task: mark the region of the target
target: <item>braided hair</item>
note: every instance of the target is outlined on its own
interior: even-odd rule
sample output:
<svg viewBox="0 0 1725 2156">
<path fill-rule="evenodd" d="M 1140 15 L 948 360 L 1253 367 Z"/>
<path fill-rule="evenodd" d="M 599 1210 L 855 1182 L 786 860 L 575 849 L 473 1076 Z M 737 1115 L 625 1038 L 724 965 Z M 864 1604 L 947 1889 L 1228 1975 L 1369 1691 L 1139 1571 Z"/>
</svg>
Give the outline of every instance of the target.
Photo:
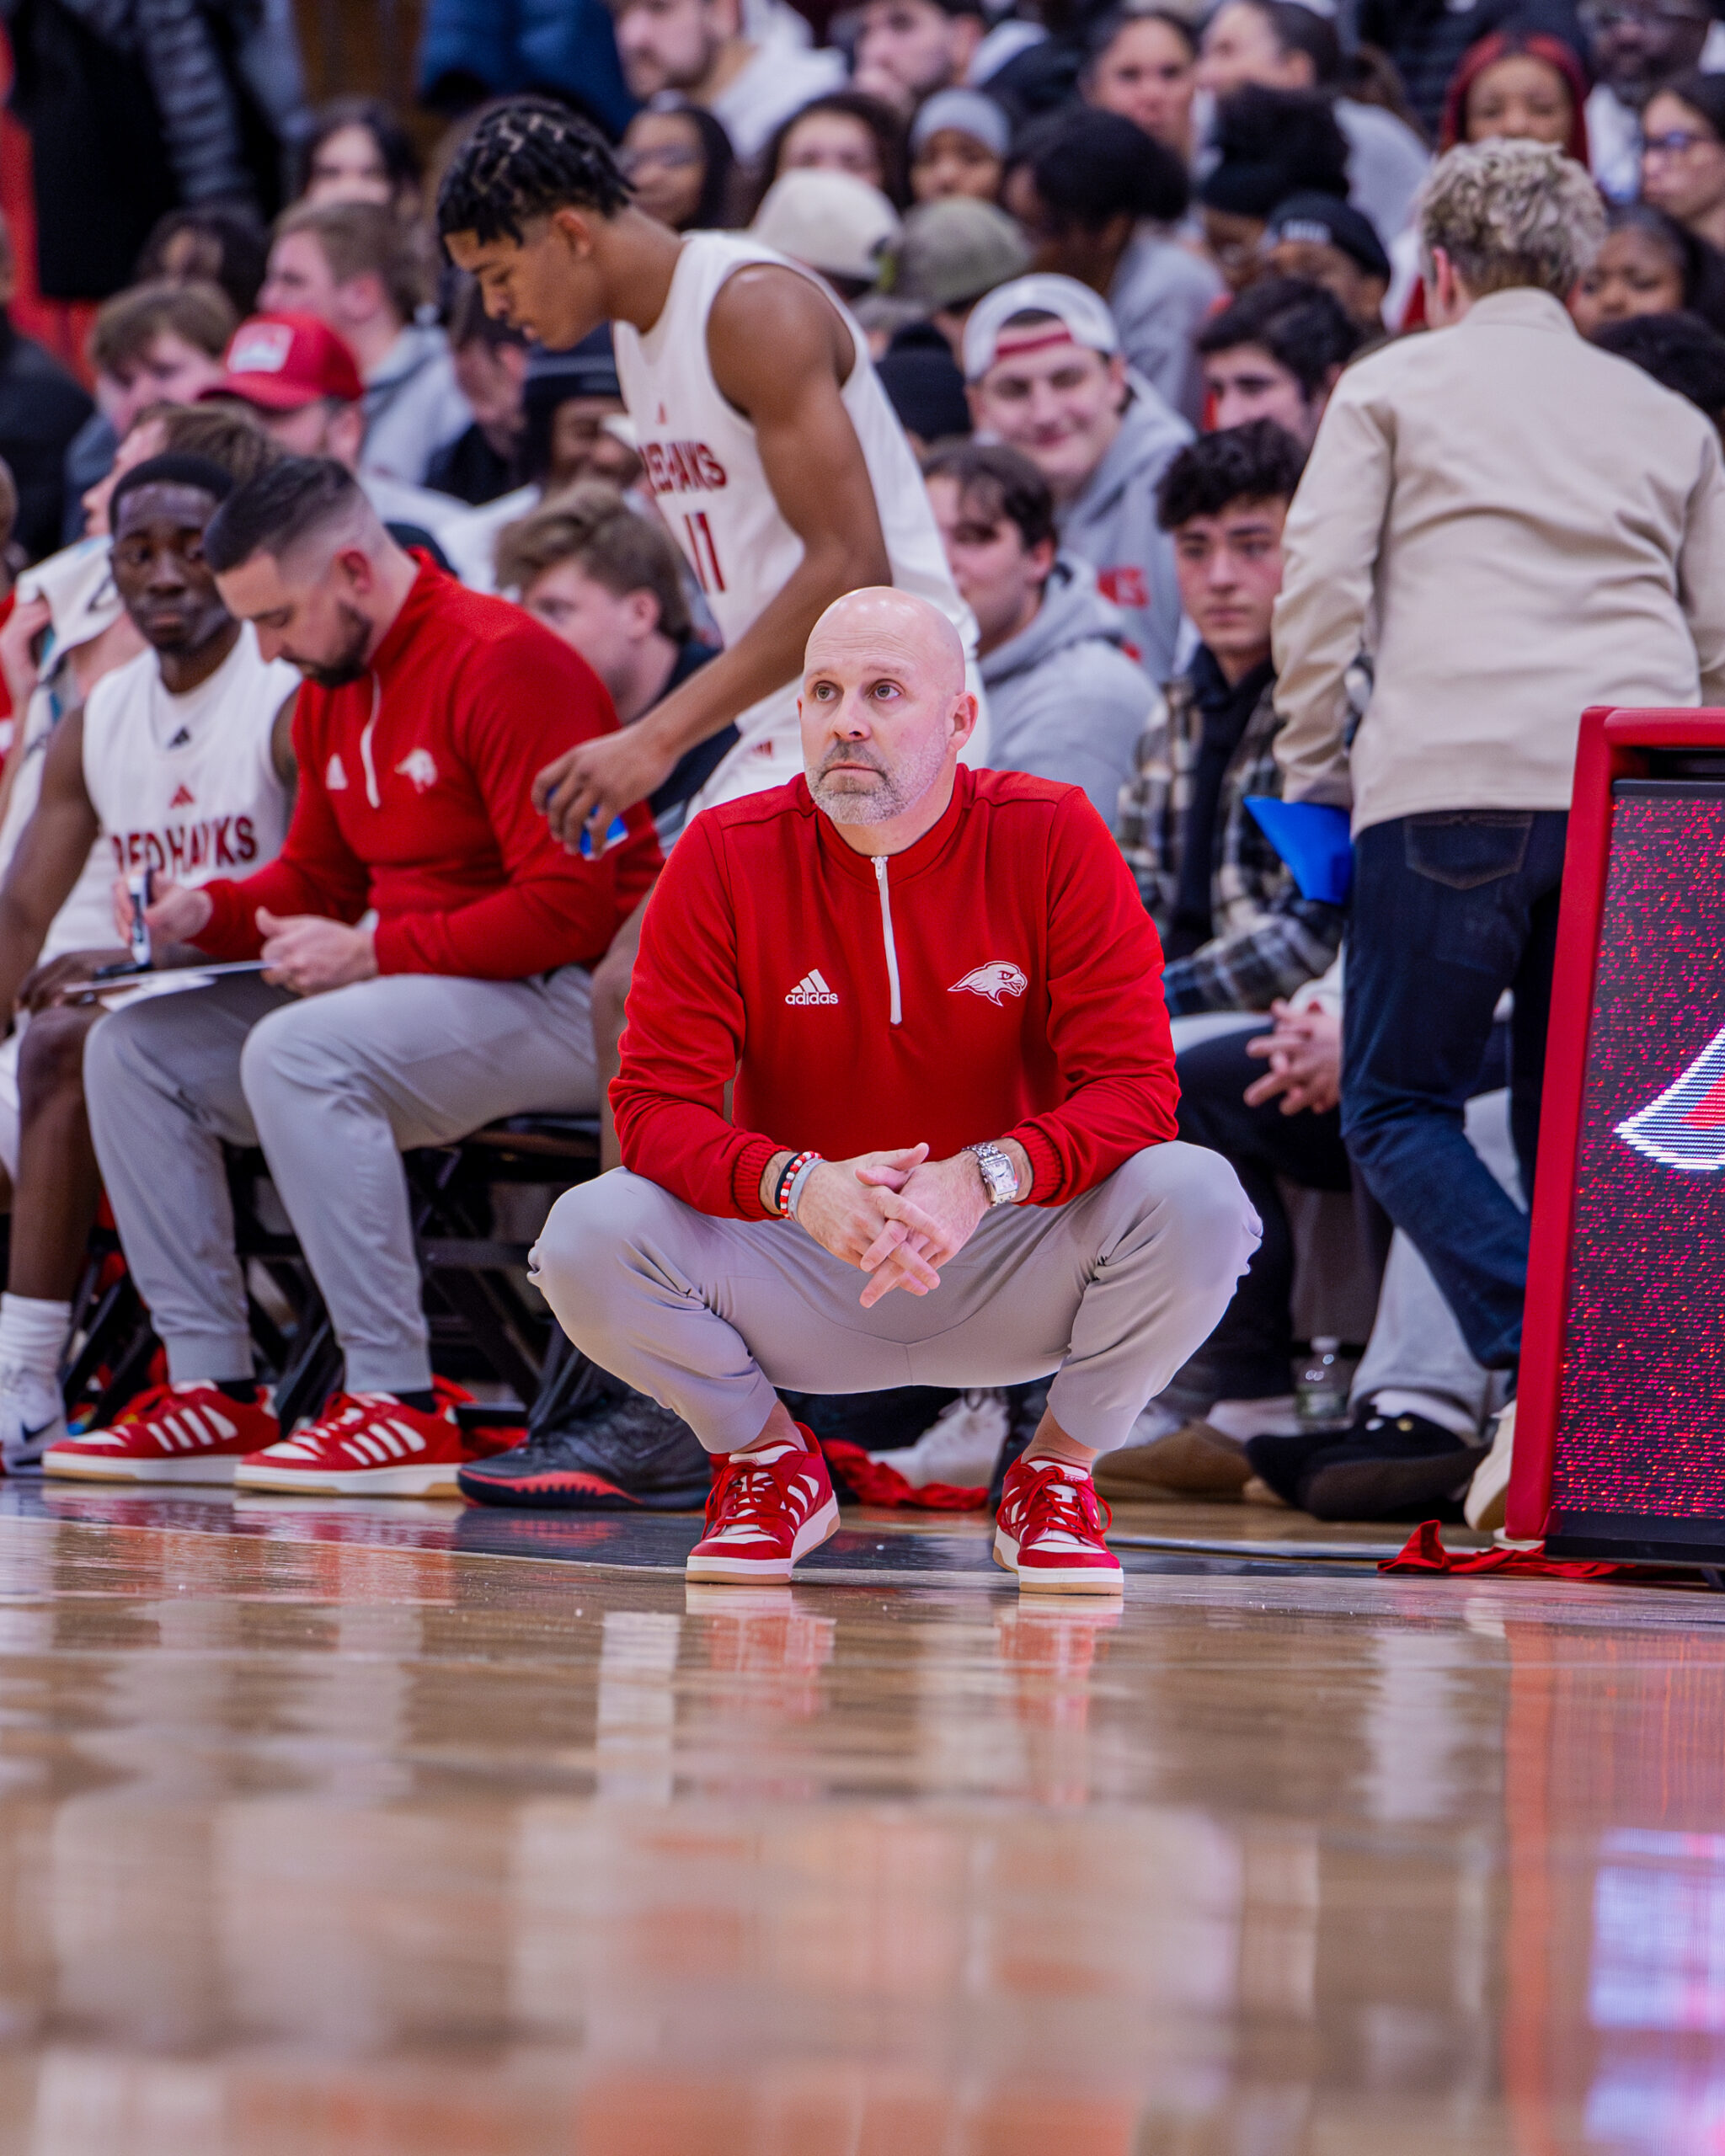
<svg viewBox="0 0 1725 2156">
<path fill-rule="evenodd" d="M 524 221 L 567 206 L 610 216 L 626 205 L 631 195 L 609 145 L 589 123 L 553 99 L 522 96 L 487 112 L 461 146 L 438 191 L 437 222 L 440 233 L 471 232 L 483 243 L 505 237 L 521 243 Z"/>
</svg>

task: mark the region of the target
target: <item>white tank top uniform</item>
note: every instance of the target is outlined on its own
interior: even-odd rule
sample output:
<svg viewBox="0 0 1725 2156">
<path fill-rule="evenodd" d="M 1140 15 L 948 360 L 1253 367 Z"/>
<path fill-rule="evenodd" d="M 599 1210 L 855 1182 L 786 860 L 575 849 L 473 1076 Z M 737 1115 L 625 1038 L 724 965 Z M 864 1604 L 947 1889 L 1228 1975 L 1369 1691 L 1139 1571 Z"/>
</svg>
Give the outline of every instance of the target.
<svg viewBox="0 0 1725 2156">
<path fill-rule="evenodd" d="M 728 647 L 750 627 L 802 562 L 803 543 L 781 513 L 765 473 L 753 425 L 724 399 L 711 373 L 708 323 L 718 291 L 735 270 L 755 263 L 785 267 L 807 277 L 837 309 L 852 336 L 856 359 L 841 392 L 871 478 L 895 587 L 928 600 L 953 621 L 964 641 L 974 692 L 976 623 L 953 585 L 917 464 L 874 371 L 864 334 L 821 279 L 745 235 L 702 232 L 685 238 L 664 311 L 644 335 L 621 320 L 611 326 L 618 377 L 658 509 L 690 565 Z M 787 782 L 803 771 L 794 680 L 736 717 L 740 739 L 690 805 L 690 812 Z M 964 755 L 969 764 L 986 759 L 981 725 Z"/>
<path fill-rule="evenodd" d="M 275 857 L 286 835 L 288 799 L 271 755 L 274 720 L 302 677 L 286 663 L 263 661 L 254 629 L 247 624 L 228 657 L 205 683 L 180 696 L 167 691 L 154 651 L 146 652 L 97 682 L 84 707 L 83 766 L 86 787 L 108 846 L 108 878 L 150 867 L 176 883 L 196 887 L 218 876 L 243 877 Z"/>
<path fill-rule="evenodd" d="M 180 697 L 170 694 L 162 684 L 157 654 L 148 650 L 95 683 L 85 704 L 83 760 L 86 789 L 103 828 L 73 890 L 54 919 L 40 953 L 43 963 L 71 951 L 115 945 L 111 889 L 115 874 L 148 865 L 190 885 L 227 873 L 243 874 L 273 858 L 285 838 L 288 803 L 271 754 L 274 719 L 301 680 L 296 668 L 261 660 L 254 631 L 247 624 L 228 659 L 205 684 Z M 24 740 L 14 751 L 30 760 L 18 773 L 0 835 L 0 864 L 7 864 L 40 794 L 42 760 L 52 728 L 46 700 L 33 697 Z M 0 1046 L 0 1160 L 13 1178 L 18 1168 L 19 1115 L 17 1065 L 25 1022 L 20 1021 Z"/>
</svg>

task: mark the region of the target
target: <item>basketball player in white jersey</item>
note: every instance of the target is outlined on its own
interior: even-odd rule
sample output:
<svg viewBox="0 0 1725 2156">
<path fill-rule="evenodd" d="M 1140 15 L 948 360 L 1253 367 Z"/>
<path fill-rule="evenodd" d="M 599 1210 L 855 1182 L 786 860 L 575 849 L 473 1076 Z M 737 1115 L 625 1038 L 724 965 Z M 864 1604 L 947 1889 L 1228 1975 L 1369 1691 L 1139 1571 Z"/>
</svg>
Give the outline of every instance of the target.
<svg viewBox="0 0 1725 2156">
<path fill-rule="evenodd" d="M 599 847 L 624 808 L 651 794 L 684 755 L 734 723 L 740 738 L 689 804 L 689 813 L 800 779 L 804 765 L 797 702 L 807 638 L 828 606 L 852 590 L 888 584 L 929 600 L 957 627 L 968 659 L 975 660 L 976 624 L 953 585 L 914 456 L 875 374 L 863 334 L 828 286 L 746 234 L 702 232 L 681 237 L 635 208 L 610 149 L 590 128 L 560 105 L 521 98 L 483 117 L 459 150 L 439 195 L 438 222 L 451 259 L 476 278 L 489 310 L 553 349 L 565 349 L 609 320 L 622 390 L 657 508 L 691 568 L 724 639 L 724 649 L 629 728 L 568 751 L 538 775 L 534 796 L 565 846 Z M 637 1395 L 628 1400 L 617 1443 L 582 1426 L 589 1465 L 622 1475 L 652 1434 L 673 1449 L 680 1434 L 676 1416 Z M 617 999 L 628 988 L 645 901 L 595 974 L 595 997 Z M 966 749 L 965 761 L 985 762 L 985 719 Z"/>
<path fill-rule="evenodd" d="M 463 143 L 441 189 L 437 218 L 451 259 L 478 280 L 489 311 L 558 350 L 611 320 L 620 381 L 656 503 L 706 595 L 726 648 L 634 727 L 571 750 L 542 773 L 536 792 L 556 832 L 573 848 L 585 827 L 595 847 L 620 812 L 654 791 L 685 752 L 734 722 L 740 739 L 691 805 L 695 809 L 789 782 L 803 770 L 796 695 L 807 637 L 828 604 L 858 586 L 889 584 L 931 600 L 953 622 L 974 656 L 975 625 L 953 583 L 913 456 L 877 378 L 861 330 L 820 280 L 743 234 L 700 232 L 682 237 L 634 208 L 609 147 L 583 120 L 547 101 L 522 98 L 488 115 Z"/>
<path fill-rule="evenodd" d="M 255 632 L 227 615 L 200 550 L 203 531 L 235 483 L 222 467 L 202 457 L 169 454 L 138 464 L 120 480 L 111 504 L 114 583 L 149 649 L 94 683 L 81 711 L 68 712 L 56 726 L 44 758 L 40 796 L 0 888 L 0 1010 L 20 1000 L 31 1014 L 20 1066 L 21 1129 L 13 1209 L 9 1289 L 0 1305 L 0 1452 L 8 1470 L 34 1463 L 66 1433 L 56 1375 L 100 1185 L 82 1092 L 82 1047 L 100 1006 L 58 1000 L 125 952 L 104 947 L 65 953 L 40 965 L 47 937 L 101 840 L 108 843 L 107 878 L 149 867 L 188 886 L 260 865 L 279 851 L 289 818 L 293 771 L 290 729 L 297 670 L 260 658 Z"/>
</svg>

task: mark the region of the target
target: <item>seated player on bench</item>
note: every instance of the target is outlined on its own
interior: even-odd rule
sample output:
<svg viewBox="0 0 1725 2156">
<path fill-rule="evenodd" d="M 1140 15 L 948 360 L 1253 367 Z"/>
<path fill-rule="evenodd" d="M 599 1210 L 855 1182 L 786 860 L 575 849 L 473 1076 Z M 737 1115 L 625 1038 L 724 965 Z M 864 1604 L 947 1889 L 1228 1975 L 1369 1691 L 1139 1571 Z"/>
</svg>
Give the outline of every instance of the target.
<svg viewBox="0 0 1725 2156">
<path fill-rule="evenodd" d="M 130 1267 L 167 1348 L 172 1391 L 147 1413 L 50 1455 L 130 1478 L 153 1471 L 265 1488 L 407 1496 L 454 1491 L 457 1467 L 487 1448 L 435 1400 L 401 1150 L 451 1143 L 494 1119 L 529 1110 L 590 1112 L 596 1103 L 588 977 L 660 860 L 645 809 L 631 811 L 629 835 L 596 861 L 564 851 L 531 805 L 531 779 L 550 757 L 617 723 L 599 680 L 574 652 L 515 606 L 468 590 L 394 544 L 351 475 L 329 460 L 288 458 L 230 497 L 204 542 L 226 604 L 303 675 L 294 723 L 300 792 L 281 857 L 259 873 L 190 889 L 169 879 L 147 915 L 152 931 L 228 961 L 262 957 L 267 969 L 117 1012 L 93 1034 L 84 1070 L 92 1134 Z M 308 1428 L 286 1438 L 258 1390 L 222 1150 L 223 1142 L 260 1147 L 344 1354 L 346 1388 Z"/>
<path fill-rule="evenodd" d="M 227 613 L 202 551 L 205 531 L 236 480 L 227 466 L 201 456 L 166 453 L 136 465 L 118 481 L 110 502 L 112 578 L 146 650 L 93 683 L 83 704 L 59 718 L 42 753 L 39 795 L 0 887 L 0 1009 L 21 1000 L 28 1014 L 0 1055 L 16 1072 L 18 1117 L 8 1287 L 0 1310 L 0 1447 L 8 1470 L 34 1465 L 67 1438 L 58 1381 L 77 1284 L 101 1189 L 85 1111 L 82 1071 L 86 1037 L 104 1012 L 88 999 L 61 1001 L 104 963 L 125 962 L 127 951 L 112 947 L 104 900 L 116 872 L 168 871 L 189 889 L 237 867 L 260 867 L 279 851 L 287 825 L 294 769 L 289 728 L 300 680 L 292 668 L 264 659 L 254 632 Z"/>
</svg>

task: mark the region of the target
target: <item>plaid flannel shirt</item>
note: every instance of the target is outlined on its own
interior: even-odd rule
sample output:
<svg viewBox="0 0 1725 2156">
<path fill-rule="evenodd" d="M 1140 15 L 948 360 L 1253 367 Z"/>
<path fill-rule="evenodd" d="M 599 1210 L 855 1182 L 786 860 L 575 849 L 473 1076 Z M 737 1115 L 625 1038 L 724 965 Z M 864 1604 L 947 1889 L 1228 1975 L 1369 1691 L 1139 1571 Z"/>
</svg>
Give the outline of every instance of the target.
<svg viewBox="0 0 1725 2156">
<path fill-rule="evenodd" d="M 1204 1011 L 1263 1011 L 1327 971 L 1341 942 L 1345 915 L 1341 908 L 1301 898 L 1286 867 L 1244 803 L 1247 795 L 1280 795 L 1283 785 L 1272 747 L 1279 727 L 1271 680 L 1258 699 L 1223 777 L 1211 857 L 1211 918 L 1215 934 L 1194 953 L 1168 963 L 1164 978 L 1167 1007 L 1172 1017 Z M 1189 680 L 1182 675 L 1168 685 L 1138 748 L 1135 776 L 1122 788 L 1117 835 L 1146 909 L 1163 935 L 1173 916 L 1204 720 Z"/>
</svg>

